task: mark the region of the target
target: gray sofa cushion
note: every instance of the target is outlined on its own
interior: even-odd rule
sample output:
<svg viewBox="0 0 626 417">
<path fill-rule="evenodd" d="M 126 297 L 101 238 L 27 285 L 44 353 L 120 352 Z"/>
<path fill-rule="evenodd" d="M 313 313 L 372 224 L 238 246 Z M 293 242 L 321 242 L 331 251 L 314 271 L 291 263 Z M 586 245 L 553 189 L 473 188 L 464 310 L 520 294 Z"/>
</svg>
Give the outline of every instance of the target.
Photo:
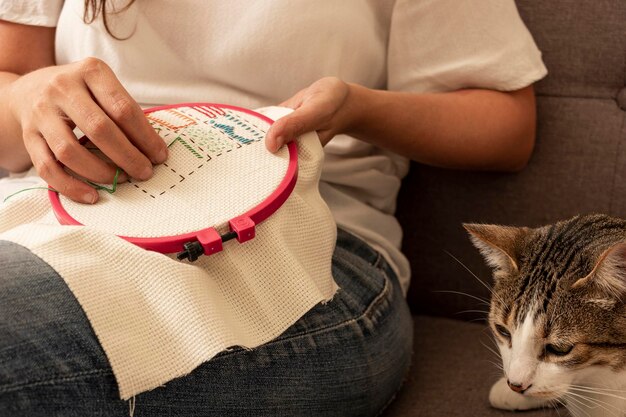
<svg viewBox="0 0 626 417">
<path fill-rule="evenodd" d="M 538 85 L 537 91 L 541 95 L 580 97 L 616 98 L 617 92 L 624 87 L 626 70 L 626 3 L 622 0 L 599 0 L 587 1 L 565 0 L 516 0 L 521 15 L 541 50 L 550 75 Z"/>
</svg>

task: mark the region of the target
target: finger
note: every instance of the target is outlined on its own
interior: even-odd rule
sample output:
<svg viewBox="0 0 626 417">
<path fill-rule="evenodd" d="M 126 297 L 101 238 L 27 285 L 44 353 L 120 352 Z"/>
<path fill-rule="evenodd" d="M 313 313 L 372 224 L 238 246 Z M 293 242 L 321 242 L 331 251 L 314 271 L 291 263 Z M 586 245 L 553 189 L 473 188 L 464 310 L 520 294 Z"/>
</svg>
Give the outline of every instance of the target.
<svg viewBox="0 0 626 417">
<path fill-rule="evenodd" d="M 41 133 L 57 160 L 81 177 L 97 183 L 112 183 L 114 177 L 116 172 L 116 167 L 99 158 L 79 143 L 69 126 L 59 119 L 54 117 L 47 119 L 45 126 L 40 127 Z M 126 180 L 126 175 L 122 173 L 118 178 L 119 183 Z"/>
<path fill-rule="evenodd" d="M 294 112 L 279 119 L 272 125 L 266 136 L 266 147 L 271 152 L 275 152 L 287 143 L 307 132 L 315 130 L 321 123 L 319 113 L 315 111 L 313 106 L 302 106 L 295 110 Z"/>
<path fill-rule="evenodd" d="M 148 121 L 140 107 L 121 84 L 111 69 L 101 61 L 94 59 L 84 61 L 83 73 L 86 84 L 97 102 L 107 115 L 122 131 L 133 144 L 154 163 L 163 163 L 167 158 L 168 150 L 162 138 L 157 134 Z"/>
<path fill-rule="evenodd" d="M 67 174 L 59 163 L 41 135 L 32 133 L 26 134 L 24 142 L 33 162 L 35 168 L 42 179 L 47 182 L 49 186 L 63 195 L 77 202 L 92 204 L 98 200 L 98 195 L 97 191 L 88 185 Z"/>
<path fill-rule="evenodd" d="M 151 177 L 153 172 L 151 161 L 140 150 L 135 147 L 115 124 L 93 100 L 86 90 L 76 90 L 75 99 L 68 103 L 64 103 L 61 108 L 76 124 L 95 145 L 117 166 L 134 178 L 145 180 Z"/>
</svg>

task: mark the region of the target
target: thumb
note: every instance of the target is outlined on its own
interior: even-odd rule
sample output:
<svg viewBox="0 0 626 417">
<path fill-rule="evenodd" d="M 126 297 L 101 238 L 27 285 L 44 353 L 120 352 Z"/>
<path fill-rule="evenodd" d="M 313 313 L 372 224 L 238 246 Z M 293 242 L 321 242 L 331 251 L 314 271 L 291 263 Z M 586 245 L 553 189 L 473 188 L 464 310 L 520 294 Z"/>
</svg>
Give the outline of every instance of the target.
<svg viewBox="0 0 626 417">
<path fill-rule="evenodd" d="M 266 147 L 271 152 L 275 152 L 288 142 L 290 142 L 303 134 L 311 130 L 314 130 L 313 121 L 306 113 L 299 109 L 277 120 L 270 128 L 266 137 Z"/>
</svg>

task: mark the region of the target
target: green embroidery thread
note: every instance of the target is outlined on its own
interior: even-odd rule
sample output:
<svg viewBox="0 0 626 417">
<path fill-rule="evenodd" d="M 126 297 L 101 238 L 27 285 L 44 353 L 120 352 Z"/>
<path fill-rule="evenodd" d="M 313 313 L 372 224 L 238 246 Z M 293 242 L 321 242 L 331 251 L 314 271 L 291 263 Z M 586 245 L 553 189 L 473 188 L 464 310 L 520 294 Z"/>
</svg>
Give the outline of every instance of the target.
<svg viewBox="0 0 626 417">
<path fill-rule="evenodd" d="M 190 145 L 179 136 L 167 147 L 171 147 L 176 141 L 178 141 L 193 154 L 196 158 L 203 159 L 203 157 Z"/>
<path fill-rule="evenodd" d="M 94 183 L 87 180 L 83 181 L 97 190 L 102 190 L 107 192 L 112 195 L 117 189 L 118 179 L 121 169 L 118 167 L 115 174 L 111 188 L 108 188 L 102 185 Z M 3 204 L 8 200 L 14 196 L 26 191 L 34 190 L 38 190 L 38 189 L 51 191 L 58 192 L 58 191 L 50 187 L 32 187 L 30 188 L 23 189 L 9 195 L 3 200 Z"/>
</svg>

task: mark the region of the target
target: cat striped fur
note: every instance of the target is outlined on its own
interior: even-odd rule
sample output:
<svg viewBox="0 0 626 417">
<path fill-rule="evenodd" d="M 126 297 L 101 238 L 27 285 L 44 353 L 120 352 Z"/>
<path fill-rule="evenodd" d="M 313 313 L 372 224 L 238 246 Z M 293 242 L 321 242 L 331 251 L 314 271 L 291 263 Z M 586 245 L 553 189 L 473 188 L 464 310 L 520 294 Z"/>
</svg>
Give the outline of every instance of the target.
<svg viewBox="0 0 626 417">
<path fill-rule="evenodd" d="M 536 228 L 475 224 L 464 225 L 474 243 L 494 270 L 494 283 L 489 322 L 501 354 L 505 376 L 493 386 L 490 397 L 493 406 L 508 409 L 528 409 L 562 402 L 574 417 L 626 417 L 626 220 L 595 214 L 579 216 L 547 226 Z"/>
</svg>

